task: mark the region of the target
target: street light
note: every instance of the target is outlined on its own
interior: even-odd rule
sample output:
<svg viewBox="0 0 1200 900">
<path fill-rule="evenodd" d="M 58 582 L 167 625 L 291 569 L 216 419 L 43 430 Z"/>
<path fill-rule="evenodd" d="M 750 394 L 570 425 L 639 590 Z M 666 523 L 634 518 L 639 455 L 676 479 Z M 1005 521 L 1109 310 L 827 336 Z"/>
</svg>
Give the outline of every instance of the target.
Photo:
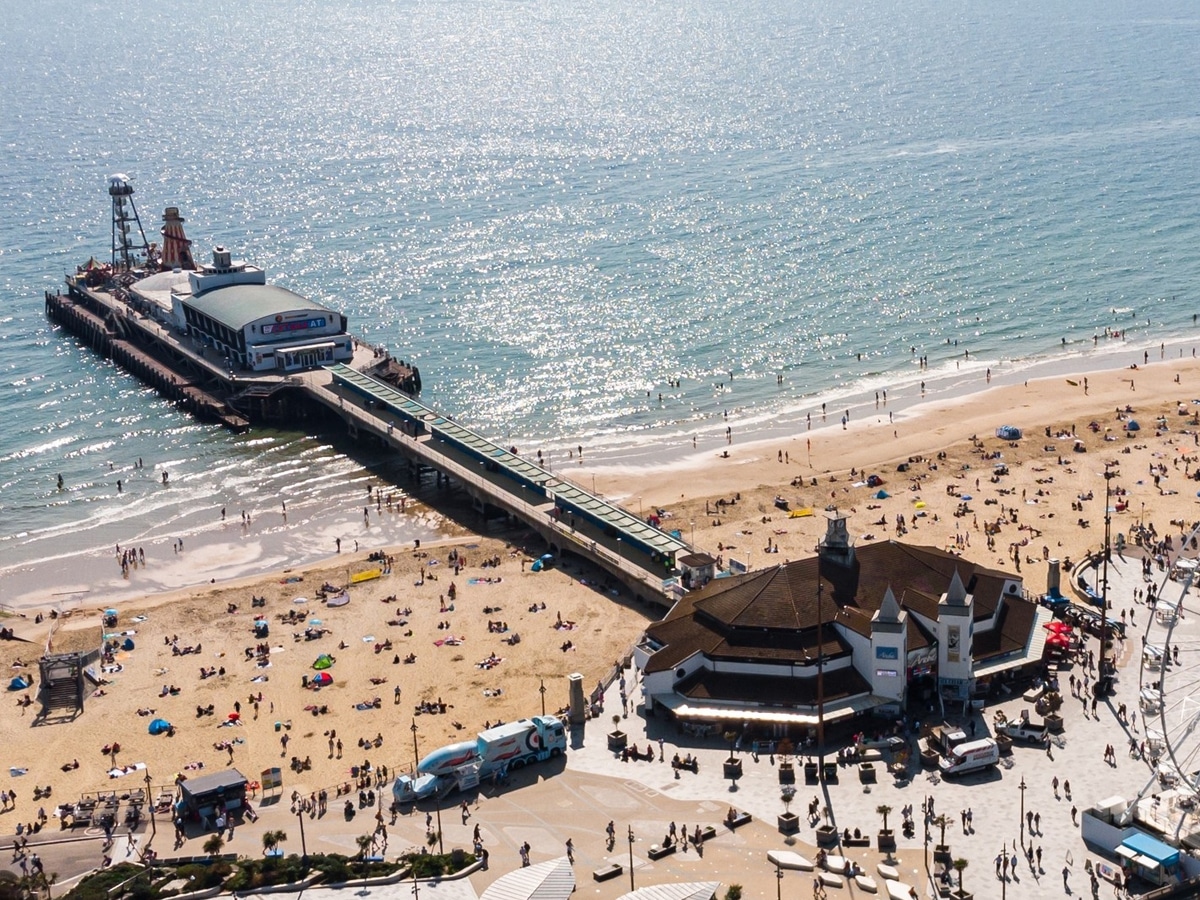
<svg viewBox="0 0 1200 900">
<path fill-rule="evenodd" d="M 297 814 L 299 823 L 302 846 L 302 864 L 304 872 L 307 873 L 308 862 L 305 833 L 304 828 L 304 813 L 303 804 L 299 804 L 297 808 Z"/>
<path fill-rule="evenodd" d="M 690 544 L 694 549 L 694 536 L 695 522 L 694 520 L 690 522 Z"/>
<path fill-rule="evenodd" d="M 1024 804 L 1025 792 L 1027 788 L 1023 775 L 1018 786 L 1021 795 L 1020 812 L 1020 826 L 1021 844 L 1024 848 L 1025 820 L 1025 813 Z"/>
<path fill-rule="evenodd" d="M 413 736 L 414 758 L 414 767 L 413 771 L 415 779 L 419 765 L 419 753 L 417 739 L 418 728 L 415 723 L 415 718 L 412 718 L 411 731 Z"/>
<path fill-rule="evenodd" d="M 151 843 L 156 835 L 156 828 L 155 805 L 152 796 L 152 779 L 148 770 L 145 776 L 146 790 L 146 802 L 150 809 L 152 826 Z M 143 848 L 143 857 L 144 855 L 147 848 Z"/>
<path fill-rule="evenodd" d="M 1002 849 L 1002 900 L 1006 900 L 1006 888 L 1008 877 L 1008 857 L 1007 844 L 1005 844 Z"/>
<path fill-rule="evenodd" d="M 633 856 L 632 850 L 635 837 L 631 824 L 628 828 L 629 862 L 630 888 L 631 892 L 635 890 Z"/>
<path fill-rule="evenodd" d="M 541 696 L 541 711 L 543 716 L 546 716 L 545 695 L 547 690 L 544 684 L 544 679 L 540 679 L 540 683 L 539 692 Z"/>
<path fill-rule="evenodd" d="M 782 867 L 777 863 L 776 869 L 777 891 L 777 900 L 781 900 L 781 888 L 783 877 Z"/>
</svg>

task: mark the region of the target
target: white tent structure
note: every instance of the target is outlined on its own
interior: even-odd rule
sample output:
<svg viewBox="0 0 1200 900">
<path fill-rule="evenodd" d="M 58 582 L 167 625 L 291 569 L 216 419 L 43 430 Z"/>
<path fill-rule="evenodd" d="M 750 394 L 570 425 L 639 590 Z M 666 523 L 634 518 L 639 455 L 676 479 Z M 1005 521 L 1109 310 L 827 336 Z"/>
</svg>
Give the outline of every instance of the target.
<svg viewBox="0 0 1200 900">
<path fill-rule="evenodd" d="M 669 883 L 645 887 L 622 895 L 618 900 L 713 900 L 721 882 L 688 882 L 686 883 Z"/>
<path fill-rule="evenodd" d="M 573 869 L 566 856 L 518 869 L 499 877 L 481 895 L 480 900 L 567 900 L 575 889 L 576 885 Z"/>
</svg>

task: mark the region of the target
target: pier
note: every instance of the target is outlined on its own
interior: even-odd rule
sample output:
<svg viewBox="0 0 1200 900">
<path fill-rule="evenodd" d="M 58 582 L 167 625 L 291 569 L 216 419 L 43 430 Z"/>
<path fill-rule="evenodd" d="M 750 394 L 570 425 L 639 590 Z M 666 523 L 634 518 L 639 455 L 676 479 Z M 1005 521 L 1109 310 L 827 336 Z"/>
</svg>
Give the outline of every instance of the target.
<svg viewBox="0 0 1200 900">
<path fill-rule="evenodd" d="M 677 561 L 691 551 L 682 538 L 654 527 L 615 504 L 485 438 L 412 397 L 409 391 L 420 383 L 418 371 L 357 340 L 351 362 L 270 375 L 236 370 L 202 343 L 162 321 L 124 285 L 89 285 L 86 272 L 67 278 L 68 293 L 45 293 L 46 316 L 105 357 L 113 360 L 193 416 L 244 433 L 254 422 L 296 428 L 333 422 L 355 440 L 368 439 L 406 459 L 415 477 L 431 469 L 467 494 L 486 527 L 496 518 L 520 520 L 540 536 L 554 555 L 570 554 L 598 566 L 641 602 L 668 609 L 678 595 Z"/>
</svg>

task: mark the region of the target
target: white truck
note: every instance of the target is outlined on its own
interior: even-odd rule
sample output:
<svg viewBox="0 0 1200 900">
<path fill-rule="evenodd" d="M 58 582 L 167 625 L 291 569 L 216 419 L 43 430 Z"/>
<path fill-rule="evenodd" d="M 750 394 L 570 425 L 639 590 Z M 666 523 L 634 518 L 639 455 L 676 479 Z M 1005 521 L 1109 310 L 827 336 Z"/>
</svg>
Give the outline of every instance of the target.
<svg viewBox="0 0 1200 900">
<path fill-rule="evenodd" d="M 1004 734 L 1016 741 L 1031 743 L 1043 747 L 1049 740 L 1048 728 L 1044 721 L 1038 722 L 1031 720 L 1028 710 L 1023 710 L 1019 719 L 1001 722 L 996 729 L 998 734 Z"/>
<path fill-rule="evenodd" d="M 939 767 L 943 776 L 957 775 L 996 765 L 999 760 L 999 746 L 992 737 L 958 744 L 939 761 Z"/>
<path fill-rule="evenodd" d="M 567 750 L 566 731 L 561 720 L 553 716 L 536 716 L 504 724 L 480 732 L 475 739 L 448 745 L 432 752 L 420 761 L 416 773 L 398 776 L 393 786 L 393 798 L 398 803 L 411 802 L 475 787 L 488 776 L 560 756 Z"/>
</svg>

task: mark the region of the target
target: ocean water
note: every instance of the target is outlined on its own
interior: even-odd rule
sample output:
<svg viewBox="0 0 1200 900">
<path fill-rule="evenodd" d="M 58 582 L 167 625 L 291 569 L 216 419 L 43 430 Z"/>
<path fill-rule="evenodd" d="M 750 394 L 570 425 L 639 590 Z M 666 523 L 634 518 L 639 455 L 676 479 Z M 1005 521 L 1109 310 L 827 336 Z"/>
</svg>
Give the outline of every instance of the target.
<svg viewBox="0 0 1200 900">
<path fill-rule="evenodd" d="M 595 458 L 628 458 L 646 446 L 680 446 L 780 426 L 822 403 L 885 387 L 897 398 L 932 376 L 978 381 L 982 367 L 1009 374 L 1046 357 L 1128 352 L 1193 333 L 1199 270 L 1200 18 L 1191 2 L 821 3 L 816 0 L 563 3 L 559 0 L 209 2 L 198 7 L 49 1 L 8 5 L 0 45 L 0 184 L 6 202 L 0 226 L 0 570 L 35 559 L 69 559 L 121 541 L 159 540 L 212 520 L 218 507 L 311 510 L 356 501 L 367 476 L 388 475 L 387 464 L 339 443 L 265 429 L 241 437 L 195 423 L 46 322 L 41 296 L 79 263 L 109 254 L 108 174 L 128 173 L 151 240 L 165 206 L 179 205 L 200 259 L 218 242 L 267 269 L 270 279 L 346 311 L 354 331 L 422 367 L 426 400 L 496 438 L 557 453 L 583 443 Z M 1127 332 L 1127 342 L 1093 341 L 1107 326 Z"/>
</svg>

